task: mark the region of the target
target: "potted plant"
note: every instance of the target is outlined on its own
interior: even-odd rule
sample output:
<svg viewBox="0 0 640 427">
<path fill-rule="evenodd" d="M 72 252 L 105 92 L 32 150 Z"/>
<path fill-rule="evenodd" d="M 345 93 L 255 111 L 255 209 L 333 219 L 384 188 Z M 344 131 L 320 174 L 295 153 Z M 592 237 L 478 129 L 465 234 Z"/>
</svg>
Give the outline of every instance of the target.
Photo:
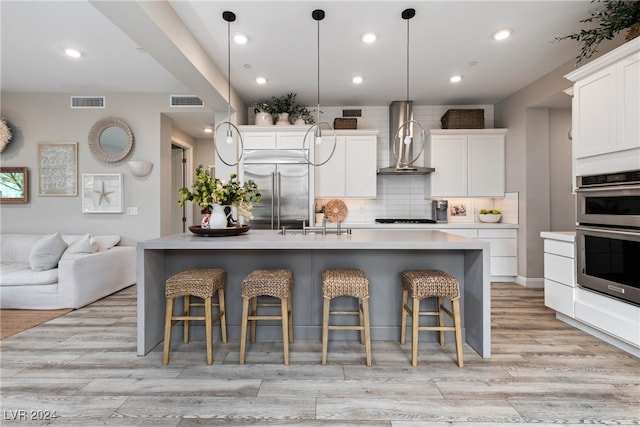
<svg viewBox="0 0 640 427">
<path fill-rule="evenodd" d="M 276 123 L 278 125 L 285 125 L 290 124 L 289 120 L 289 116 L 295 111 L 294 107 L 296 104 L 296 93 L 291 93 L 278 97 L 272 97 L 271 104 L 273 109 L 273 113 L 278 115 Z"/>
<path fill-rule="evenodd" d="M 250 106 L 253 110 L 255 114 L 255 125 L 260 126 L 264 126 L 273 125 L 273 116 L 272 118 L 273 109 L 271 105 L 266 101 L 262 100 L 255 103 Z"/>
<path fill-rule="evenodd" d="M 256 184 L 253 180 L 248 180 L 241 184 L 236 174 L 231 174 L 228 182 L 212 177 L 210 170 L 205 169 L 200 164 L 196 169 L 195 179 L 190 190 L 185 187 L 178 190 L 181 197 L 178 206 L 182 207 L 186 201 L 190 201 L 202 208 L 201 212 L 204 216 L 202 222 L 202 228 L 221 228 L 229 225 L 228 217 L 230 217 L 231 209 L 225 212 L 224 207 L 235 207 L 238 214 L 249 220 L 253 218 L 251 211 L 252 207 L 260 202 L 261 195 Z"/>
<path fill-rule="evenodd" d="M 315 123 L 312 113 L 307 107 L 301 104 L 297 103 L 293 107 L 290 116 L 291 120 L 296 124 L 304 125 L 305 124 L 311 124 Z M 302 123 L 298 122 L 302 120 Z"/>
<path fill-rule="evenodd" d="M 583 29 L 579 32 L 565 36 L 556 38 L 557 41 L 568 39 L 576 40 L 581 49 L 580 53 L 576 58 L 576 64 L 579 64 L 582 60 L 590 58 L 597 51 L 597 47 L 603 40 L 611 40 L 617 33 L 629 29 L 626 39 L 628 41 L 640 35 L 640 1 L 625 1 L 603 0 L 604 9 L 595 9 L 590 12 L 590 17 L 579 21 L 582 23 L 597 23 L 596 27 L 589 29 Z"/>
</svg>

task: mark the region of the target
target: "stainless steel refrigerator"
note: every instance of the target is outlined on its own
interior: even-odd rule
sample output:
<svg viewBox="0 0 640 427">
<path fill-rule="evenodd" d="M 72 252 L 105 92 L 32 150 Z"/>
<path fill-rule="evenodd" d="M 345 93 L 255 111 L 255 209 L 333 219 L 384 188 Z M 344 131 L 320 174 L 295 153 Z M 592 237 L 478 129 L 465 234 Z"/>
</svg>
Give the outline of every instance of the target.
<svg viewBox="0 0 640 427">
<path fill-rule="evenodd" d="M 245 150 L 241 170 L 241 179 L 246 180 L 251 179 L 255 181 L 262 196 L 260 203 L 252 208 L 253 218 L 250 222 L 252 227 L 260 229 L 279 229 L 285 226 L 289 228 L 302 228 L 303 221 L 309 221 L 310 216 L 309 171 L 309 166 L 304 157 L 302 150 Z"/>
</svg>

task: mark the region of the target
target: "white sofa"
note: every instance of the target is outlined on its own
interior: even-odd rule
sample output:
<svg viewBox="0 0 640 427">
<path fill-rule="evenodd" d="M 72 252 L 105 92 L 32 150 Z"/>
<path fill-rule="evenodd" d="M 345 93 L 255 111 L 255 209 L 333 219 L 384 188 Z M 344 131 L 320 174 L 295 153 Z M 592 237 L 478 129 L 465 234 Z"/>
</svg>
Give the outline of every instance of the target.
<svg viewBox="0 0 640 427">
<path fill-rule="evenodd" d="M 136 246 L 119 246 L 120 236 L 62 235 L 56 233 L 52 235 L 20 234 L 2 234 L 0 244 L 0 309 L 46 309 L 79 308 L 135 283 L 137 278 L 136 261 Z M 45 264 L 39 256 L 47 258 Z M 56 242 L 53 248 L 50 242 Z"/>
</svg>

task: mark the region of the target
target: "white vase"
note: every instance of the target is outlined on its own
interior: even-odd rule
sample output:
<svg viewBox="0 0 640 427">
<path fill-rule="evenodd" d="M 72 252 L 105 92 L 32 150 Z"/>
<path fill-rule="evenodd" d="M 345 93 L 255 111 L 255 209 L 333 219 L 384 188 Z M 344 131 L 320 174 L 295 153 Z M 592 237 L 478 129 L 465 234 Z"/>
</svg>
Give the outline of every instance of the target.
<svg viewBox="0 0 640 427">
<path fill-rule="evenodd" d="M 297 117 L 293 124 L 295 125 L 304 126 L 306 124 L 304 119 L 300 117 Z"/>
<path fill-rule="evenodd" d="M 273 119 L 271 114 L 266 112 L 262 112 L 255 113 L 255 125 L 258 126 L 269 126 L 273 125 Z"/>
<path fill-rule="evenodd" d="M 278 117 L 276 124 L 278 126 L 286 126 L 291 125 L 288 118 L 289 114 L 290 113 L 280 113 L 279 112 Z"/>
<path fill-rule="evenodd" d="M 216 204 L 211 207 L 213 208 L 211 214 L 209 221 L 209 228 L 227 228 L 227 217 L 224 211 L 224 206 Z"/>
</svg>

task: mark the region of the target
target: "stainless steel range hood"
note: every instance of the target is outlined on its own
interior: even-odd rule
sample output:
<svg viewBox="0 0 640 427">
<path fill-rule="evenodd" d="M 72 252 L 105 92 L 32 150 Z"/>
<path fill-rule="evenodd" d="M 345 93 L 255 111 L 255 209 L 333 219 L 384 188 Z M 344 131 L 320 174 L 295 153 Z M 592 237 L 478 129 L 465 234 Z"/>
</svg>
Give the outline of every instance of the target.
<svg viewBox="0 0 640 427">
<path fill-rule="evenodd" d="M 404 132 L 399 129 L 400 125 L 408 121 L 413 120 L 412 101 L 393 101 L 389 107 L 389 158 L 395 160 L 395 165 L 378 169 L 378 175 L 424 175 L 435 171 L 435 168 L 425 167 L 420 167 L 408 164 L 413 160 L 414 156 L 413 152 L 414 144 L 403 144 L 404 135 L 398 135 L 399 132 Z M 407 125 L 411 136 L 414 136 L 413 124 Z M 400 153 L 397 157 L 395 153 Z"/>
</svg>

